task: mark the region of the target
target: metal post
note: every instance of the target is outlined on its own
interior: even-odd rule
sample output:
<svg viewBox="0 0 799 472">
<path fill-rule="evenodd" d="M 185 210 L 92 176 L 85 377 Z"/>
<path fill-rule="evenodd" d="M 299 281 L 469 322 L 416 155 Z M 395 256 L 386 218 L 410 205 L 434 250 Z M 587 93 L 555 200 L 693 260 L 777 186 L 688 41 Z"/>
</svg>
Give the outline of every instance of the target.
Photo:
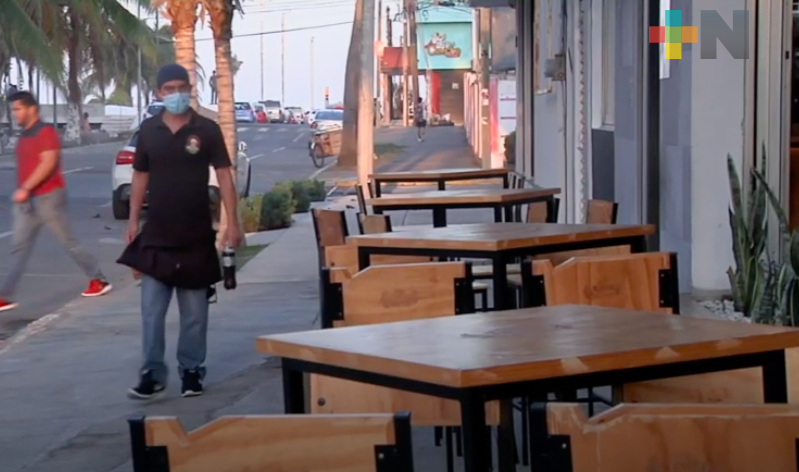
<svg viewBox="0 0 799 472">
<path fill-rule="evenodd" d="M 489 96 L 488 98 L 490 77 L 489 72 L 490 67 L 489 62 L 489 50 L 491 42 L 490 33 L 491 12 L 489 8 L 481 8 L 478 10 L 479 16 L 480 60 L 481 72 L 480 89 L 479 120 L 480 137 L 479 156 L 482 161 L 483 168 L 491 168 L 491 147 L 490 143 L 491 137 Z"/>
<path fill-rule="evenodd" d="M 374 46 L 375 24 L 375 0 L 362 0 L 364 11 L 362 24 L 361 47 L 361 75 L 358 105 L 357 161 L 358 177 L 359 183 L 366 188 L 368 184 L 369 176 L 372 172 L 374 160 L 374 133 L 373 128 L 374 112 L 373 89 L 374 59 L 375 55 Z"/>
<path fill-rule="evenodd" d="M 403 105 L 403 125 L 408 128 L 409 124 L 409 63 L 408 30 L 408 22 L 404 13 L 403 15 L 403 35 L 401 38 L 401 42 L 403 49 L 402 59 L 403 63 L 402 97 Z M 403 10 L 407 13 L 407 8 Z"/>
<path fill-rule="evenodd" d="M 311 110 L 315 110 L 315 101 L 314 97 L 315 93 L 315 49 L 314 44 L 315 38 L 311 36 L 310 43 L 310 106 Z"/>
<path fill-rule="evenodd" d="M 413 88 L 413 100 L 411 106 L 416 107 L 419 97 L 421 97 L 419 82 L 418 54 L 417 43 L 417 25 L 416 18 L 417 0 L 409 0 L 409 31 L 410 71 Z"/>
<path fill-rule="evenodd" d="M 140 123 L 142 119 L 142 54 L 141 47 L 138 47 L 137 56 L 137 119 Z M 137 7 L 137 17 L 140 21 L 141 17 L 141 3 Z"/>
<path fill-rule="evenodd" d="M 281 30 L 281 102 L 282 106 L 286 106 L 285 99 L 285 28 L 286 12 L 282 13 Z"/>
<path fill-rule="evenodd" d="M 387 91 L 387 95 L 385 98 L 385 110 L 384 115 L 386 124 L 390 124 L 393 119 L 394 115 L 393 99 L 394 95 L 393 79 L 393 75 L 386 74 Z M 393 47 L 393 24 L 391 18 L 391 14 L 390 7 L 386 7 L 386 25 L 387 47 Z"/>
<path fill-rule="evenodd" d="M 262 20 L 261 25 L 260 48 L 260 58 L 261 62 L 260 71 L 260 95 L 262 100 L 265 100 L 264 83 L 265 78 L 264 76 L 265 66 L 264 38 L 263 34 L 264 30 L 264 23 Z"/>
</svg>

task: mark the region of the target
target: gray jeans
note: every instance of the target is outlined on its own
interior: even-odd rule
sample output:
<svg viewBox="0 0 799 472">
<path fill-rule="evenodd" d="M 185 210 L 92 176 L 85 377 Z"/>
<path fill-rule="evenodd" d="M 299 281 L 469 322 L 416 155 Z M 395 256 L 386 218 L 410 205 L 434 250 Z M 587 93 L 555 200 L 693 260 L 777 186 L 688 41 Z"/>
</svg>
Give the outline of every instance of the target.
<svg viewBox="0 0 799 472">
<path fill-rule="evenodd" d="M 42 225 L 46 225 L 67 250 L 72 258 L 90 279 L 105 280 L 97 261 L 93 256 L 85 252 L 73 234 L 68 222 L 67 207 L 67 198 L 65 189 L 58 189 L 44 195 L 31 198 L 28 202 L 13 204 L 13 235 L 12 248 L 9 257 L 10 265 L 8 274 L 0 287 L 0 298 L 8 300 L 12 298 L 26 267 L 36 240 Z"/>
<path fill-rule="evenodd" d="M 176 289 L 142 273 L 141 286 L 141 302 L 143 341 L 143 360 L 142 371 L 152 370 L 154 380 L 165 383 L 168 375 L 164 360 L 165 352 L 165 322 L 173 291 L 176 292 L 180 317 L 180 326 L 177 350 L 178 370 L 181 379 L 186 371 L 195 371 L 203 378 L 205 374 L 204 362 L 206 357 L 207 335 L 209 306 L 207 289 Z"/>
</svg>

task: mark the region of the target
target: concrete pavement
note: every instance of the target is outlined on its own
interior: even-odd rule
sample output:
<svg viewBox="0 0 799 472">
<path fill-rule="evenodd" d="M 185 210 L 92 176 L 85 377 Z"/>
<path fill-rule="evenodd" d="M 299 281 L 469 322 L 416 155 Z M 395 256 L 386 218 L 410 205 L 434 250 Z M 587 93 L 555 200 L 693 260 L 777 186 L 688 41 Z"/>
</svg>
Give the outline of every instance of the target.
<svg viewBox="0 0 799 472">
<path fill-rule="evenodd" d="M 99 260 L 103 269 L 115 287 L 121 288 L 132 282 L 129 270 L 114 263 L 123 249 L 122 235 L 126 222 L 113 219 L 111 212 L 111 171 L 114 158 L 120 147 L 120 142 L 64 149 L 62 163 L 70 199 L 69 212 L 73 228 L 78 238 Z M 21 308 L 0 314 L 0 343 L 25 325 L 45 315 L 59 313 L 60 308 L 74 298 L 85 288 L 87 280 L 49 232 L 45 229 L 41 234 L 30 263 L 28 273 L 21 283 L 17 297 Z M 240 140 L 247 142 L 252 162 L 251 194 L 267 192 L 278 181 L 307 178 L 317 171 L 307 154 L 307 140 L 311 133 L 306 125 L 243 125 L 238 128 Z M 11 210 L 10 197 L 16 185 L 16 169 L 14 156 L 0 156 L 0 254 L 6 254 L 11 240 Z M 7 273 L 8 257 L 0 257 L 0 278 Z"/>
</svg>

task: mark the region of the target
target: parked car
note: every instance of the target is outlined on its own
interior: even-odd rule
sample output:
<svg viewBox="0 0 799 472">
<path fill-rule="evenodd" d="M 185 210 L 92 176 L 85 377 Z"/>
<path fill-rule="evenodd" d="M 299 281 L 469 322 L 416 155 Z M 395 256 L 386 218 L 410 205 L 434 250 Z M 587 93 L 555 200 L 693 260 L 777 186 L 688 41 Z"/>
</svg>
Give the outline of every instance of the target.
<svg viewBox="0 0 799 472">
<path fill-rule="evenodd" d="M 319 110 L 309 110 L 306 114 L 306 121 L 309 125 L 313 125 L 314 121 L 315 121 L 315 117 Z"/>
<path fill-rule="evenodd" d="M 159 114 L 163 111 L 165 107 L 162 101 L 158 100 L 153 100 L 147 107 L 143 115 L 142 120 L 143 121 Z"/>
<path fill-rule="evenodd" d="M 301 107 L 286 107 L 286 112 L 290 114 L 293 119 L 293 124 L 305 124 L 305 115 Z"/>
<path fill-rule="evenodd" d="M 256 121 L 259 123 L 267 123 L 268 121 L 267 116 L 263 108 L 264 107 L 260 105 L 256 105 L 255 107 L 255 111 Z"/>
<path fill-rule="evenodd" d="M 133 172 L 132 166 L 140 131 L 137 130 L 121 150 L 117 153 L 112 169 L 112 209 L 114 218 L 120 220 L 128 220 L 130 213 L 130 188 Z M 251 183 L 251 172 L 250 161 L 247 155 L 247 144 L 241 140 L 238 145 L 237 160 L 237 183 L 240 197 L 245 198 L 249 195 Z M 220 207 L 220 193 L 215 171 L 211 169 L 208 185 L 212 205 L 211 210 L 217 215 Z M 147 203 L 145 197 L 145 208 Z"/>
<path fill-rule="evenodd" d="M 244 102 L 237 102 L 234 104 L 235 112 L 235 116 L 236 122 L 255 123 L 256 121 L 256 117 L 253 109 L 250 103 Z"/>
<path fill-rule="evenodd" d="M 283 111 L 282 106 L 280 101 L 272 100 L 265 100 L 260 102 L 264 107 L 269 123 L 283 123 L 285 120 L 285 116 Z"/>
<path fill-rule="evenodd" d="M 317 130 L 326 130 L 330 129 L 341 128 L 343 124 L 343 117 L 344 113 L 343 110 L 333 109 L 326 109 L 318 111 L 315 117 L 314 122 L 311 127 Z"/>
</svg>

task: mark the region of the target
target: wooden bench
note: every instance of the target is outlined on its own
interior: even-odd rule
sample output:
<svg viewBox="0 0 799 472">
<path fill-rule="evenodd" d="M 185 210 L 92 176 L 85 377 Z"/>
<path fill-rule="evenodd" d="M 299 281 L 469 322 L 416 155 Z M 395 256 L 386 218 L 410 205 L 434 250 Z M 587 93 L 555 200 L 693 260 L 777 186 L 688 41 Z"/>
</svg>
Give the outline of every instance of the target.
<svg viewBox="0 0 799 472">
<path fill-rule="evenodd" d="M 371 415 L 262 415 L 226 416 L 213 421 L 188 433 L 175 417 L 140 417 L 129 420 L 134 472 L 244 472 L 251 471 L 378 472 L 388 470 L 413 471 L 410 413 Z"/>
<path fill-rule="evenodd" d="M 568 472 L 678 472 L 751 472 L 761 470 L 771 472 L 797 472 L 797 439 L 799 435 L 799 405 L 712 405 L 682 404 L 678 405 L 624 404 L 588 419 L 578 404 L 536 404 L 529 415 L 535 434 L 531 439 L 533 470 Z"/>
</svg>

